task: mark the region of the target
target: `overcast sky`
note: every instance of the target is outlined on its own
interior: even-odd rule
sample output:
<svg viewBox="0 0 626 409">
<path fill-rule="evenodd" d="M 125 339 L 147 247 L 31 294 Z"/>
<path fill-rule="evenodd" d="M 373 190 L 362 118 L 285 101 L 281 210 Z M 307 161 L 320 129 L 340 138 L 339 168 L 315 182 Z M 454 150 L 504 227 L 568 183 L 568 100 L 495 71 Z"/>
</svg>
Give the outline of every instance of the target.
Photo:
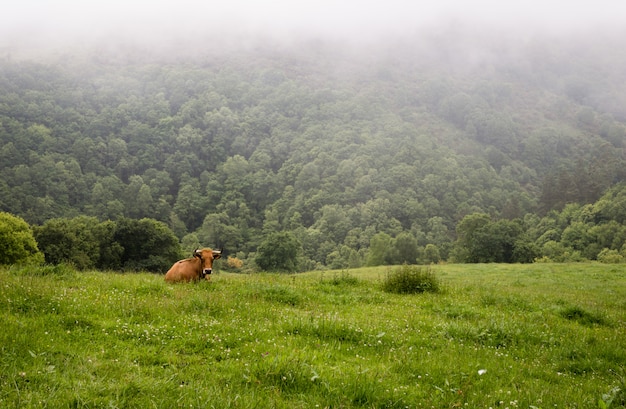
<svg viewBox="0 0 626 409">
<path fill-rule="evenodd" d="M 6 0 L 0 15 L 0 47 L 11 47 L 34 43 L 44 43 L 62 39 L 80 42 L 95 38 L 100 40 L 115 37 L 144 38 L 181 37 L 218 32 L 250 37 L 261 33 L 279 38 L 301 35 L 335 38 L 375 38 L 387 34 L 399 34 L 415 32 L 439 25 L 463 23 L 472 26 L 535 31 L 539 29 L 561 32 L 583 29 L 588 30 L 610 26 L 626 27 L 626 0 L 475 0 L 471 1 L 455 0 L 230 0 L 223 1 L 177 0 L 115 0 L 97 1 L 75 0 Z"/>
</svg>

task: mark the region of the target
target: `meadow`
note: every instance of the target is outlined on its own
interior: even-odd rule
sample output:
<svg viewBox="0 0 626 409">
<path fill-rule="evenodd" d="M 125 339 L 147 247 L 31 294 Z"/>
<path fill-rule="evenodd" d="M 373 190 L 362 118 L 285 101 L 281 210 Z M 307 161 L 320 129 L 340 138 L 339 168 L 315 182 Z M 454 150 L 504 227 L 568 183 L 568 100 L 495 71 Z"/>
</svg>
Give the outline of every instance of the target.
<svg viewBox="0 0 626 409">
<path fill-rule="evenodd" d="M 167 285 L 161 275 L 78 272 L 66 266 L 0 268 L 0 408 L 503 408 L 617 408 L 626 406 L 626 269 L 618 264 L 440 265 L 430 267 L 441 284 L 438 293 L 394 294 L 384 292 L 381 285 L 392 268 L 385 267 L 294 274 L 217 274 L 210 283 Z"/>
</svg>

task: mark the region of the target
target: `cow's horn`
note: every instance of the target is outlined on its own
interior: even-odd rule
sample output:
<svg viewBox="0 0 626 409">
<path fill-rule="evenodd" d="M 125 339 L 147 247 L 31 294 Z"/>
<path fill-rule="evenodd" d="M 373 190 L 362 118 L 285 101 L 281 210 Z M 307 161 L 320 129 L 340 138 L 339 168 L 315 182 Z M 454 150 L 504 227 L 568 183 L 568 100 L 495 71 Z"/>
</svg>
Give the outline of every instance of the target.
<svg viewBox="0 0 626 409">
<path fill-rule="evenodd" d="M 197 257 L 201 256 L 201 251 L 200 251 L 197 249 L 195 249 L 193 254 L 196 258 Z"/>
</svg>

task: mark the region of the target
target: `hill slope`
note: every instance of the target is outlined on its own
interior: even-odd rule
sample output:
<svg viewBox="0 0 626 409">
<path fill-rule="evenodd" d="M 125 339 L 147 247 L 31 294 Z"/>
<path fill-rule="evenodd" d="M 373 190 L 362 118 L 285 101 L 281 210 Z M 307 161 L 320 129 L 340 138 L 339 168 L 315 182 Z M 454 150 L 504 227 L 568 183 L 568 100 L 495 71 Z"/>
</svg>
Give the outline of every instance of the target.
<svg viewBox="0 0 626 409">
<path fill-rule="evenodd" d="M 453 241 L 455 224 L 466 214 L 478 211 L 507 219 L 561 208 L 567 203 L 592 203 L 609 187 L 625 179 L 624 144 L 626 113 L 626 60 L 614 50 L 625 47 L 619 36 L 587 38 L 487 39 L 488 35 L 450 30 L 364 49 L 320 42 L 240 48 L 232 51 L 188 50 L 165 56 L 131 48 L 66 55 L 59 59 L 0 61 L 0 210 L 14 213 L 37 225 L 51 218 L 85 214 L 107 219 L 150 217 L 167 222 L 179 237 L 208 244 L 219 244 L 246 253 L 255 249 L 264 233 L 285 229 L 298 232 L 310 259 L 322 262 L 331 249 L 344 245 L 359 252 L 377 231 L 394 235 L 407 230 L 420 240 L 439 244 Z"/>
</svg>

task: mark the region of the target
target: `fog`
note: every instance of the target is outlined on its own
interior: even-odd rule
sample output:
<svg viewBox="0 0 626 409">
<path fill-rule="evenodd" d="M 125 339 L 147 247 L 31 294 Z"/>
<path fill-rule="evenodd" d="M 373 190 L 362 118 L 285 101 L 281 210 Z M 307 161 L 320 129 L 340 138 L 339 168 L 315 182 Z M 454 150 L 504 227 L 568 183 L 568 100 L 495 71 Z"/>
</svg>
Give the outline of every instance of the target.
<svg viewBox="0 0 626 409">
<path fill-rule="evenodd" d="M 585 31 L 592 33 L 609 28 L 620 28 L 626 26 L 626 3 L 612 0 L 541 0 L 511 1 L 485 0 L 473 1 L 451 0 L 428 1 L 402 0 L 259 0 L 200 1 L 196 0 L 113 0 L 98 3 L 79 0 L 22 0 L 3 5 L 3 12 L 0 16 L 0 50 L 18 50 L 26 48 L 49 49 L 107 43 L 121 43 L 150 46 L 182 44 L 202 40 L 207 47 L 225 42 L 276 41 L 292 41 L 296 39 L 316 39 L 362 43 L 429 32 L 461 25 L 469 28 L 528 36 L 537 33 L 562 34 Z"/>
</svg>

